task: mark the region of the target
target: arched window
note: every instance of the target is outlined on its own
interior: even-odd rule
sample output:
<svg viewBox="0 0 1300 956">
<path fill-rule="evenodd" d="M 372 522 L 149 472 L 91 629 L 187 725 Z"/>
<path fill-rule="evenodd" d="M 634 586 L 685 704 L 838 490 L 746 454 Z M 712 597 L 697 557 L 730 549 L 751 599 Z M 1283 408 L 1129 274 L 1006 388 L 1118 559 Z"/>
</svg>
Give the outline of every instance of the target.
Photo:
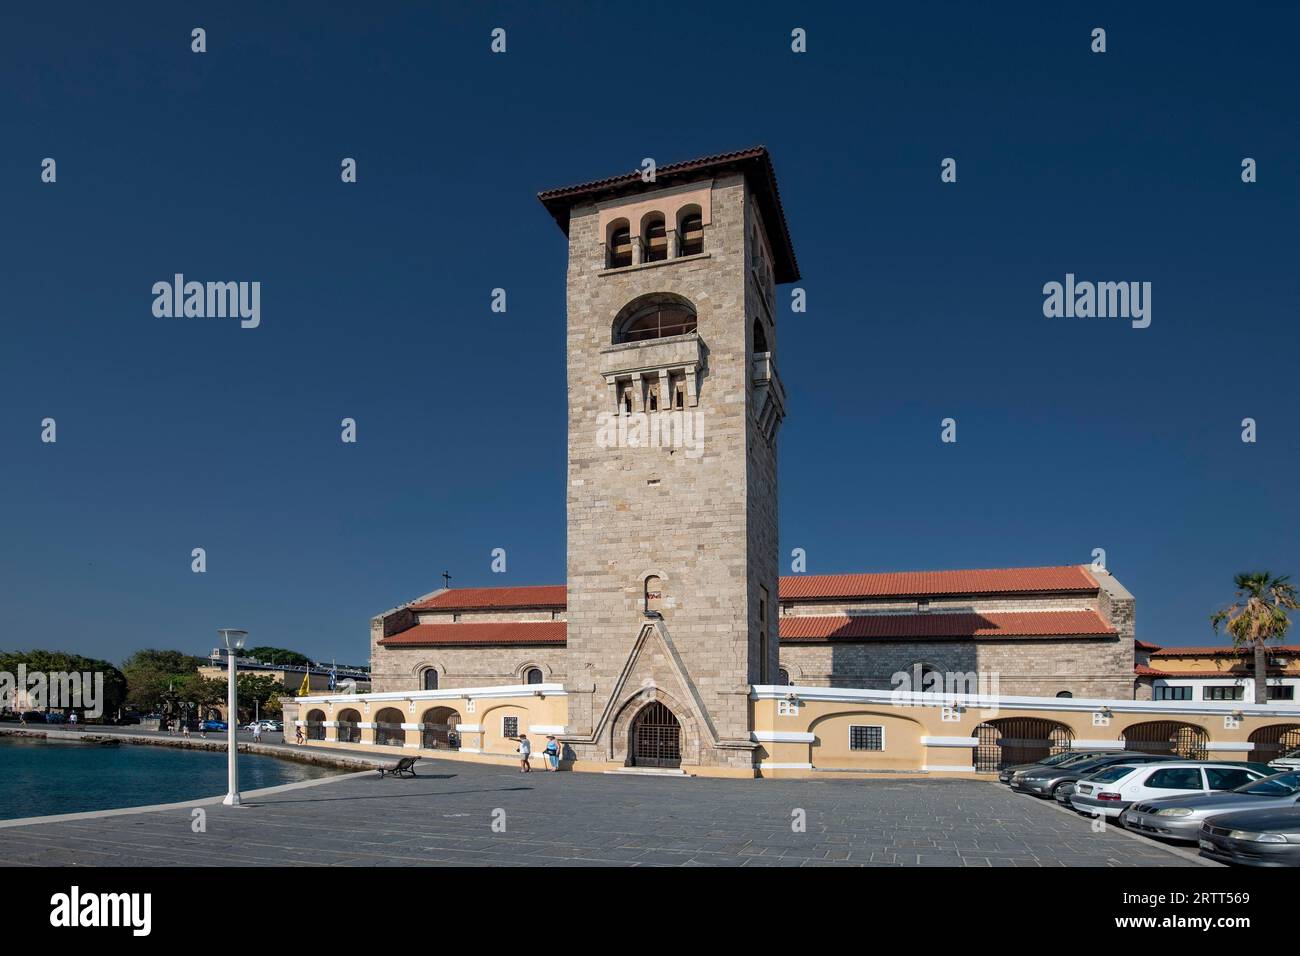
<svg viewBox="0 0 1300 956">
<path fill-rule="evenodd" d="M 1072 692 L 1068 691 L 1061 691 L 1054 695 L 1058 698 L 1072 698 L 1073 696 Z"/>
<path fill-rule="evenodd" d="M 698 210 L 699 206 L 690 206 L 683 209 L 679 215 L 678 232 L 679 255 L 686 256 L 699 254 L 703 252 L 704 240 L 704 234 L 701 214 Z"/>
<path fill-rule="evenodd" d="M 435 668 L 429 668 L 423 671 L 422 680 L 424 690 L 437 690 L 439 683 L 439 675 Z"/>
<path fill-rule="evenodd" d="M 755 318 L 753 326 L 753 350 L 755 354 L 765 353 L 769 351 L 766 335 L 761 319 Z"/>
<path fill-rule="evenodd" d="M 630 227 L 624 219 L 615 223 L 610 232 L 607 253 L 607 264 L 609 268 L 620 268 L 632 265 L 632 245 Z"/>
<path fill-rule="evenodd" d="M 667 236 L 665 222 L 663 216 L 659 214 L 653 214 L 644 221 L 643 228 L 643 253 L 645 262 L 654 262 L 666 260 L 668 256 Z"/>
<path fill-rule="evenodd" d="M 648 575 L 644 583 L 644 609 L 648 612 L 661 610 L 662 602 L 662 590 L 661 579 L 656 575 Z"/>
<path fill-rule="evenodd" d="M 613 325 L 615 344 L 642 341 L 695 332 L 697 328 L 697 320 L 694 308 L 686 299 L 672 294 L 662 293 L 640 297 L 621 310 Z"/>
<path fill-rule="evenodd" d="M 944 674 L 932 663 L 922 661 L 914 663 L 907 672 L 911 684 L 910 691 L 917 693 L 941 693 L 945 691 Z"/>
<path fill-rule="evenodd" d="M 540 668 L 532 667 L 527 670 L 525 674 L 525 683 L 531 685 L 543 683 L 543 673 Z"/>
<path fill-rule="evenodd" d="M 785 668 L 780 668 L 778 671 L 778 684 L 783 685 L 788 685 L 792 684 L 789 673 Z"/>
</svg>

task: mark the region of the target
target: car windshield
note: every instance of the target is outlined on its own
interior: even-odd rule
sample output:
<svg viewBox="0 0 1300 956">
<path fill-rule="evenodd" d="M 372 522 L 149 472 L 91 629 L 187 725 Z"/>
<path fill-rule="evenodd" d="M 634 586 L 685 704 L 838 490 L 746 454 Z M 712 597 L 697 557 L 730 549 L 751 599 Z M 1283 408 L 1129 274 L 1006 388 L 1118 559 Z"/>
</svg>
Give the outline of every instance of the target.
<svg viewBox="0 0 1300 956">
<path fill-rule="evenodd" d="M 1106 768 L 1093 774 L 1085 779 L 1092 781 L 1106 783 L 1112 782 L 1121 779 L 1135 770 L 1134 766 L 1120 765 Z"/>
<path fill-rule="evenodd" d="M 1042 766 L 1056 766 L 1065 763 L 1082 759 L 1079 754 L 1073 753 L 1067 751 L 1062 753 L 1051 756 L 1039 762 Z"/>
<path fill-rule="evenodd" d="M 1238 787 L 1232 792 L 1249 794 L 1254 795 L 1283 797 L 1300 794 L 1300 774 L 1294 773 L 1287 773 L 1273 776 Z"/>
<path fill-rule="evenodd" d="M 1077 771 L 1086 773 L 1092 770 L 1106 767 L 1111 762 L 1106 758 L 1089 758 L 1089 759 L 1069 768 L 1073 771 Z"/>
</svg>

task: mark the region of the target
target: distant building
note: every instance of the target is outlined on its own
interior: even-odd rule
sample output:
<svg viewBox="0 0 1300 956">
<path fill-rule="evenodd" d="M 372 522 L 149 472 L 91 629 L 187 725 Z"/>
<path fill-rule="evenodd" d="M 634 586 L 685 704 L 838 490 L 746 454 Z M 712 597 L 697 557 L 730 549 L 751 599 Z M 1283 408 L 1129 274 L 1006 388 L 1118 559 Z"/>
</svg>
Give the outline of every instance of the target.
<svg viewBox="0 0 1300 956">
<path fill-rule="evenodd" d="M 301 688 L 304 677 L 310 674 L 309 686 L 312 693 L 344 693 L 345 681 L 355 681 L 355 693 L 368 693 L 371 689 L 369 670 L 354 666 L 337 666 L 333 668 L 335 676 L 335 686 L 331 689 L 331 665 L 313 665 L 309 667 L 298 665 L 268 664 L 249 658 L 238 657 L 236 661 L 237 673 L 250 673 L 270 677 L 286 686 L 290 696 L 296 695 Z M 199 674 L 206 678 L 227 680 L 227 656 L 225 648 L 214 648 L 209 656 L 210 664 L 202 665 L 197 669 Z M 218 712 L 221 719 L 225 719 L 225 703 L 204 708 L 204 713 Z"/>
<path fill-rule="evenodd" d="M 1255 701 L 1254 649 L 1227 646 L 1211 647 L 1162 647 L 1138 641 L 1135 648 L 1135 698 L 1147 700 L 1192 701 Z M 1268 649 L 1267 683 L 1269 700 L 1292 702 L 1297 699 L 1300 685 L 1300 646 L 1273 646 Z"/>
</svg>

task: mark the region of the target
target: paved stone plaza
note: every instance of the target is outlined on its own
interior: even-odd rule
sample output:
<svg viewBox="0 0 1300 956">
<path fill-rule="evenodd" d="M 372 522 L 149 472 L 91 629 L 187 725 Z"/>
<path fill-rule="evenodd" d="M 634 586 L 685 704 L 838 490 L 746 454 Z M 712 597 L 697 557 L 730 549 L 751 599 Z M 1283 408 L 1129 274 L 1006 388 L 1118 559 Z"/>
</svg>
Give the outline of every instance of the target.
<svg viewBox="0 0 1300 956">
<path fill-rule="evenodd" d="M 446 760 L 422 760 L 417 779 L 380 778 L 374 773 L 346 775 L 253 799 L 244 809 L 206 805 L 206 833 L 192 833 L 190 807 L 0 828 L 0 864 L 24 866 L 309 865 L 410 866 L 419 865 L 850 866 L 1196 866 L 1194 856 L 1121 832 L 1093 833 L 1087 820 L 990 782 L 953 779 L 797 780 L 656 779 L 624 774 L 519 773 L 513 768 Z M 792 832 L 792 811 L 806 810 L 807 831 Z M 505 832 L 492 832 L 493 813 L 504 810 Z"/>
</svg>

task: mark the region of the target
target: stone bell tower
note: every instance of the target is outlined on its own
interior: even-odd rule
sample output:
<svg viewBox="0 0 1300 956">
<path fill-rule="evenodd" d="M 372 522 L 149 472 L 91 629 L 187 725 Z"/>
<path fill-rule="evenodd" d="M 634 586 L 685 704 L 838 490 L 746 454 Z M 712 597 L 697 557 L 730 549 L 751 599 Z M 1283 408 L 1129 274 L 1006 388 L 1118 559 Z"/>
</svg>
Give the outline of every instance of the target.
<svg viewBox="0 0 1300 956">
<path fill-rule="evenodd" d="M 650 183 L 639 172 L 542 193 L 539 198 L 569 238 L 567 287 L 568 429 L 567 690 L 570 716 L 564 740 L 578 759 L 622 765 L 688 769 L 693 772 L 752 774 L 755 745 L 750 740 L 749 686 L 776 681 L 778 572 L 776 444 L 786 400 L 777 371 L 777 285 L 799 277 L 768 151 L 757 148 L 660 167 Z"/>
</svg>

